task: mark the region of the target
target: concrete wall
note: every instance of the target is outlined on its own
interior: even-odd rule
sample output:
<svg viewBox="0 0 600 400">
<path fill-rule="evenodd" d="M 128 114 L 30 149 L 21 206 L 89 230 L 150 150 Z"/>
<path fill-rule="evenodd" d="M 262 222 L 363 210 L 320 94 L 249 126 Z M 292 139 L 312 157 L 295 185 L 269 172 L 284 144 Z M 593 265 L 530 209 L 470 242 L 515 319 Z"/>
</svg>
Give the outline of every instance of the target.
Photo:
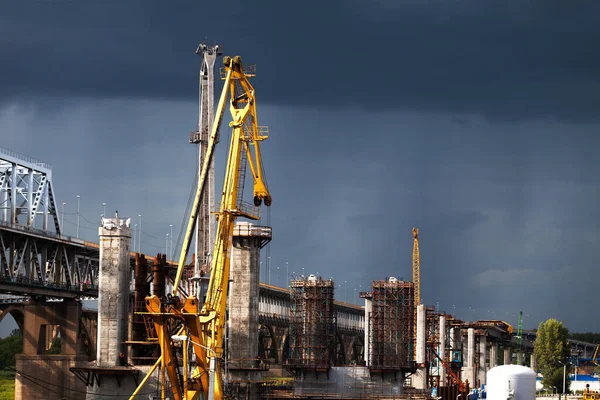
<svg viewBox="0 0 600 400">
<path fill-rule="evenodd" d="M 119 400 L 128 399 L 138 386 L 131 375 L 127 374 L 122 376 L 118 384 L 114 376 L 104 375 L 100 376 L 100 387 L 95 381 L 92 387 L 88 387 L 88 392 L 87 396 L 79 397 L 74 397 L 71 399 L 100 400 Z M 158 394 L 160 399 L 160 388 L 157 371 L 155 370 L 152 375 L 136 397 L 137 398 L 146 400 L 152 398 L 149 396 Z M 137 366 L 133 369 L 139 370 L 139 383 L 143 380 L 151 366 Z"/>
<path fill-rule="evenodd" d="M 131 231 L 128 222 L 115 218 L 103 219 L 103 226 L 99 227 L 100 249 L 98 316 L 98 330 L 96 362 L 98 366 L 106 367 L 117 366 L 119 362 L 119 353 L 123 352 L 127 356 L 127 346 L 122 343 L 128 339 L 129 299 L 129 290 L 131 278 L 130 255 Z"/>
<path fill-rule="evenodd" d="M 23 372 L 17 374 L 15 378 L 15 400 L 42 400 L 85 399 L 87 389 L 83 382 L 70 372 L 69 368 L 82 365 L 80 364 L 86 360 L 81 357 L 70 355 L 25 355 L 21 354 L 16 356 L 16 369 Z"/>
</svg>

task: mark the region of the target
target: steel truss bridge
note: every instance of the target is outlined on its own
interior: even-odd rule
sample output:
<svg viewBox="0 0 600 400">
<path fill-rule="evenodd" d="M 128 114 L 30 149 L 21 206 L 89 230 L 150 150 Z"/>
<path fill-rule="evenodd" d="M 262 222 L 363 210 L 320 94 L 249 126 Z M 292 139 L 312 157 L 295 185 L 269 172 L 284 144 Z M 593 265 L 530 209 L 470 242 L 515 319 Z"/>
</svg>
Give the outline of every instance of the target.
<svg viewBox="0 0 600 400">
<path fill-rule="evenodd" d="M 97 297 L 98 291 L 97 284 L 98 280 L 99 248 L 97 244 L 84 241 L 62 234 L 63 230 L 58 215 L 52 181 L 52 169 L 50 165 L 0 146 L 0 293 L 24 296 L 65 298 L 86 297 Z"/>
</svg>

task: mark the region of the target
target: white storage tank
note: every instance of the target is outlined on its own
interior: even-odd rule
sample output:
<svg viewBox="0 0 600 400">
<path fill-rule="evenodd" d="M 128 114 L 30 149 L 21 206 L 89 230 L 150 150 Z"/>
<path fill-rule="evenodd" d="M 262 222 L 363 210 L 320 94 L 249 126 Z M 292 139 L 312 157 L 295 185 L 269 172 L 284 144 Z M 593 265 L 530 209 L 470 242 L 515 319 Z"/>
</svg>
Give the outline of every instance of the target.
<svg viewBox="0 0 600 400">
<path fill-rule="evenodd" d="M 489 400 L 534 400 L 536 395 L 536 375 L 534 371 L 528 367 L 517 365 L 502 365 L 490 369 L 487 373 L 486 398 Z"/>
</svg>

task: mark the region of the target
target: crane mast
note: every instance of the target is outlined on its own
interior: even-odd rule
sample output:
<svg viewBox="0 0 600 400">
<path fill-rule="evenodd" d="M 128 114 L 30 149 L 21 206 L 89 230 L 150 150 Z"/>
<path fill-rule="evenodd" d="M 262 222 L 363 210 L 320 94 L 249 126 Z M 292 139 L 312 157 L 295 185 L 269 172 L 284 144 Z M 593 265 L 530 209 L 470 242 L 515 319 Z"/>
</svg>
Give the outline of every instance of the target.
<svg viewBox="0 0 600 400">
<path fill-rule="evenodd" d="M 416 347 L 417 325 L 417 308 L 420 303 L 420 256 L 419 249 L 418 234 L 419 230 L 413 226 L 412 232 L 414 240 L 413 244 L 412 263 L 412 280 L 414 284 L 414 312 L 413 316 L 414 320 L 413 326 L 414 324 L 415 341 L 414 350 L 413 354 L 416 360 Z"/>
<path fill-rule="evenodd" d="M 240 56 L 233 57 L 223 57 L 224 68 L 220 73 L 225 82 L 208 142 L 198 185 L 181 252 L 172 294 L 161 300 L 154 295 L 146 298 L 146 307 L 153 318 L 162 355 L 130 398 L 133 399 L 156 368 L 161 367 L 162 387 L 164 400 L 167 377 L 174 400 L 194 400 L 203 395 L 206 400 L 209 394 L 209 377 L 206 371 L 214 371 L 214 365 L 211 361 L 223 357 L 223 344 L 233 231 L 235 221 L 239 216 L 255 220 L 260 219 L 258 207 L 263 203 L 270 207 L 272 200 L 263 177 L 262 162 L 259 143 L 268 137 L 268 129 L 258 126 L 256 110 L 255 91 L 248 79 L 254 75 L 253 68 L 243 68 Z M 210 279 L 204 303 L 198 313 L 198 299 L 191 294 L 183 302 L 179 297 L 179 287 L 198 215 L 199 207 L 204 195 L 208 172 L 213 158 L 218 132 L 228 96 L 232 121 L 229 125 L 232 129 L 220 207 L 217 216 L 216 236 L 211 259 Z M 244 203 L 242 199 L 246 162 L 252 172 L 254 184 L 254 206 Z M 184 336 L 183 345 L 184 367 L 183 376 L 180 376 L 173 339 Z M 223 382 L 220 365 L 217 364 L 214 382 L 214 399 L 219 400 L 223 399 Z M 196 355 L 196 365 L 189 376 L 186 362 L 188 341 Z"/>
<path fill-rule="evenodd" d="M 415 308 L 419 305 L 421 301 L 420 292 L 420 262 L 419 243 L 418 236 L 419 230 L 413 227 L 412 232 L 414 239 L 413 245 L 412 266 L 412 278 L 414 285 L 414 304 Z"/>
</svg>

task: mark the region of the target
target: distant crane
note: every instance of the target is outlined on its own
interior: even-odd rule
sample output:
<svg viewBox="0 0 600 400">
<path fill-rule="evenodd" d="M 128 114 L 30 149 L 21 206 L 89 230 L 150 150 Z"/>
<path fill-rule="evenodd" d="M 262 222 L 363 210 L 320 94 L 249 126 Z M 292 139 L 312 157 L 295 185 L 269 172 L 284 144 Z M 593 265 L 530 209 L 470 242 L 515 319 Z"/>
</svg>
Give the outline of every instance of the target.
<svg viewBox="0 0 600 400">
<path fill-rule="evenodd" d="M 412 278 L 414 285 L 414 303 L 415 309 L 419 305 L 421 301 L 420 292 L 420 260 L 419 245 L 418 236 L 419 230 L 413 227 L 412 232 L 414 239 L 413 249 L 412 264 Z"/>
<path fill-rule="evenodd" d="M 415 341 L 414 350 L 413 354 L 416 360 L 416 357 L 417 317 L 416 316 L 417 312 L 417 308 L 420 303 L 420 256 L 419 249 L 418 234 L 419 230 L 413 226 L 412 232 L 414 239 L 413 248 L 412 267 L 412 278 L 414 285 L 414 325 L 414 333 Z"/>
</svg>

